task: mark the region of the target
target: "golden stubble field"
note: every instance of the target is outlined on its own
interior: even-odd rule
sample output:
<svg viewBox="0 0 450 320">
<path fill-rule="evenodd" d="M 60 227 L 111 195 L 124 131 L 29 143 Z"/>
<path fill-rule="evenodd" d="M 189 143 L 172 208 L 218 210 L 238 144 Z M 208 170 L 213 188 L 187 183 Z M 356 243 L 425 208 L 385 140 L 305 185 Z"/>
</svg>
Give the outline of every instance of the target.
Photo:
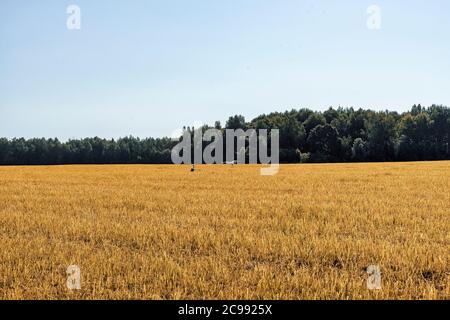
<svg viewBox="0 0 450 320">
<path fill-rule="evenodd" d="M 0 167 L 0 299 L 450 299 L 450 162 L 429 163 L 290 165 L 282 165 L 279 174 L 274 176 L 259 176 L 259 166 L 199 166 L 197 172 L 191 174 L 189 166 L 66 166 L 44 167 Z M 66 270 L 69 265 L 78 265 L 81 269 L 81 291 L 71 291 L 66 288 Z M 382 274 L 382 290 L 368 290 L 366 267 L 379 264 Z"/>
</svg>

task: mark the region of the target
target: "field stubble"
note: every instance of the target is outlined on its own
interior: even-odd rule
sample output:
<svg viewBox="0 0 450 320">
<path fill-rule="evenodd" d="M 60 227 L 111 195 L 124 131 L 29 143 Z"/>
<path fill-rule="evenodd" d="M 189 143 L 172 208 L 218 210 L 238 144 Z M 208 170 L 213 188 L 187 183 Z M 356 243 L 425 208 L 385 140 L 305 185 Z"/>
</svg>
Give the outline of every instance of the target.
<svg viewBox="0 0 450 320">
<path fill-rule="evenodd" d="M 154 165 L 119 166 L 0 167 L 0 299 L 450 299 L 450 265 L 450 162 L 429 163 L 359 164 L 282 165 L 279 174 L 274 176 L 259 176 L 259 166 L 199 166 L 192 174 L 187 166 Z M 81 291 L 69 291 L 66 286 L 66 268 L 73 264 L 81 267 Z M 379 265 L 382 273 L 382 290 L 368 290 L 366 268 L 370 265 Z"/>
</svg>

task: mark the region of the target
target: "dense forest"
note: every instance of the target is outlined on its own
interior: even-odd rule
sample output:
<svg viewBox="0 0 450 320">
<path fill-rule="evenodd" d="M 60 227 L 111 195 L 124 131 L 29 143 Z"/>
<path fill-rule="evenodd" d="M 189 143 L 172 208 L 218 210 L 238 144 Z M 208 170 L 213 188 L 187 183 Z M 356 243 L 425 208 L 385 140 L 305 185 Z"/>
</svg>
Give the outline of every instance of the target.
<svg viewBox="0 0 450 320">
<path fill-rule="evenodd" d="M 378 112 L 370 110 L 347 108 L 330 108 L 322 113 L 307 109 L 293 110 L 282 113 L 277 112 L 260 116 L 248 122 L 240 115 L 230 117 L 223 128 L 218 120 L 213 128 L 222 129 L 280 129 L 280 163 L 315 162 L 345 162 L 442 160 L 450 159 L 450 108 L 438 105 L 433 105 L 427 108 L 415 104 L 409 112 L 401 113 L 388 111 Z M 0 138 L 0 165 L 83 164 L 138 164 L 171 163 L 171 150 L 177 142 L 169 138 L 153 138 L 139 139 L 131 136 L 115 140 L 102 139 L 97 137 L 61 142 L 57 138 L 51 139 L 38 138 L 32 139 L 16 138 L 12 139 Z M 192 132 L 193 128 L 183 128 Z M 210 126 L 205 126 L 201 129 L 206 130 Z"/>
</svg>

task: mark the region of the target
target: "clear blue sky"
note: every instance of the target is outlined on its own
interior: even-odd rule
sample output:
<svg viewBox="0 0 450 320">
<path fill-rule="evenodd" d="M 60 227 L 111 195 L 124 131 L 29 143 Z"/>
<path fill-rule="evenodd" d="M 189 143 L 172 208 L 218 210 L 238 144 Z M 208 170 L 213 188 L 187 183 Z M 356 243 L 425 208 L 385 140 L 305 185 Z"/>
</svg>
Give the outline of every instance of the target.
<svg viewBox="0 0 450 320">
<path fill-rule="evenodd" d="M 62 139 L 90 136 L 117 137 L 131 134 L 140 137 L 169 135 L 177 128 L 199 121 L 212 124 L 216 119 L 224 122 L 229 115 L 242 114 L 249 120 L 259 114 L 302 107 L 322 110 L 331 106 L 347 106 L 404 111 L 416 102 L 425 105 L 436 103 L 450 105 L 450 2 L 446 0 L 415 1 L 315 0 L 169 0 L 165 1 L 139 0 L 120 1 L 92 0 L 0 0 L 0 137 L 58 137 Z M 69 31 L 66 26 L 66 9 L 72 3 L 81 8 L 81 30 Z M 368 7 L 373 3 L 381 7 L 381 30 L 369 30 L 366 25 Z"/>
</svg>

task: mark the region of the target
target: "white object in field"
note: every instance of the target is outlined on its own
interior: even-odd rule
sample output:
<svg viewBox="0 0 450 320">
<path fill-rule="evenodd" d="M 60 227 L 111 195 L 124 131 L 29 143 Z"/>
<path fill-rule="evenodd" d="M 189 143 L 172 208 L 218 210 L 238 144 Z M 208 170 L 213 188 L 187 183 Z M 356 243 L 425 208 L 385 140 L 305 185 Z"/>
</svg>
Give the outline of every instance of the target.
<svg viewBox="0 0 450 320">
<path fill-rule="evenodd" d="M 81 271 L 79 266 L 76 265 L 72 265 L 67 268 L 66 272 L 68 277 L 67 276 L 67 280 L 66 284 L 68 289 L 71 290 L 80 290 L 81 288 Z"/>
<path fill-rule="evenodd" d="M 370 265 L 367 269 L 368 276 L 367 283 L 367 288 L 370 290 L 380 290 L 381 288 L 381 271 L 379 266 L 377 265 Z"/>
</svg>

